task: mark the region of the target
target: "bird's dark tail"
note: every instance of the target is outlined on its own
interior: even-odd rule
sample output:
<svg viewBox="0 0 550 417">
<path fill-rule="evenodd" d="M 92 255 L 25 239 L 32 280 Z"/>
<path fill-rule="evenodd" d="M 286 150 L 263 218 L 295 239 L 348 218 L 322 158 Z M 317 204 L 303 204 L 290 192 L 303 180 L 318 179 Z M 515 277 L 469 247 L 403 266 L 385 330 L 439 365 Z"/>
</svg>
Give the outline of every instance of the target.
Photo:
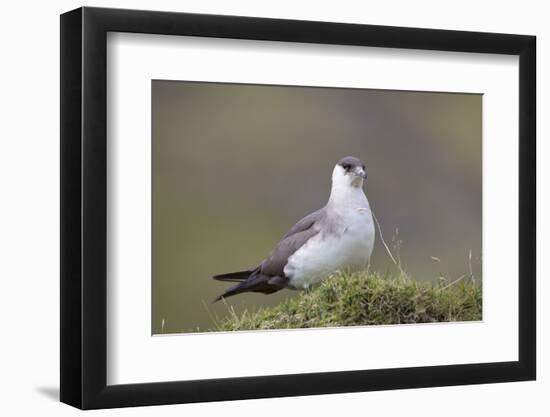
<svg viewBox="0 0 550 417">
<path fill-rule="evenodd" d="M 213 302 L 217 302 L 223 298 L 227 298 L 244 292 L 258 292 L 268 294 L 275 292 L 281 289 L 283 286 L 270 284 L 270 277 L 260 274 L 259 269 L 252 271 L 244 271 L 214 276 L 213 278 L 218 280 L 232 282 L 237 282 L 239 283 L 229 288 L 222 294 L 214 299 Z"/>
<path fill-rule="evenodd" d="M 228 297 L 239 294 L 239 293 L 246 292 L 247 290 L 243 288 L 245 283 L 246 282 L 242 282 L 228 289 L 223 293 L 215 298 L 212 302 L 214 303 Z"/>
<path fill-rule="evenodd" d="M 244 270 L 246 271 L 241 271 L 229 273 L 222 274 L 213 276 L 212 278 L 216 280 L 230 282 L 240 282 L 244 281 L 250 277 L 254 271 L 250 270 Z"/>
</svg>

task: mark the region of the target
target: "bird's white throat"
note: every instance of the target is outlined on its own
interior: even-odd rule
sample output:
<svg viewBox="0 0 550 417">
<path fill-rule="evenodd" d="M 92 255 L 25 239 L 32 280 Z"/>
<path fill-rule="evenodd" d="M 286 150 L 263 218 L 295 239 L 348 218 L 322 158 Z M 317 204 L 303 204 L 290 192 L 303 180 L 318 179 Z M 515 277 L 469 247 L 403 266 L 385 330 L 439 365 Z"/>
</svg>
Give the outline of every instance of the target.
<svg viewBox="0 0 550 417">
<path fill-rule="evenodd" d="M 363 179 L 351 173 L 347 173 L 340 165 L 336 165 L 333 171 L 332 178 L 332 186 L 328 204 L 334 207 L 343 208 L 368 208 L 368 202 L 362 187 L 363 185 Z"/>
</svg>

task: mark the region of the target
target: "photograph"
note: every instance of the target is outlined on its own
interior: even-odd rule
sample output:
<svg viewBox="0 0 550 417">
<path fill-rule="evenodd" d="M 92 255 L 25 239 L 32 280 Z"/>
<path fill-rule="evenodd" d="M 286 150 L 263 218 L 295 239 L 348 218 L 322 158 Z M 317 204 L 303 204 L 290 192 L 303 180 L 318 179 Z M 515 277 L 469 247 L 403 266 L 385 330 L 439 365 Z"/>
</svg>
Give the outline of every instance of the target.
<svg viewBox="0 0 550 417">
<path fill-rule="evenodd" d="M 207 332 L 250 331 L 474 321 L 482 321 L 482 94 L 280 85 L 243 84 L 155 79 L 151 81 L 152 145 L 152 335 Z"/>
</svg>

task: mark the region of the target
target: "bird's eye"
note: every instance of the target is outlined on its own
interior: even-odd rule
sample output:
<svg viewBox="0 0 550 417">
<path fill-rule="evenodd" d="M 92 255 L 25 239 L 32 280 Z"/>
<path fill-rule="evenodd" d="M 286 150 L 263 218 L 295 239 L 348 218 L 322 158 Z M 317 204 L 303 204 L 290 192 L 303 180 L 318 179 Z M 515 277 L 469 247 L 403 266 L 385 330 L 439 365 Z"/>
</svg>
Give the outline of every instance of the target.
<svg viewBox="0 0 550 417">
<path fill-rule="evenodd" d="M 349 164 L 344 164 L 343 167 L 346 171 L 351 169 L 351 165 Z"/>
</svg>

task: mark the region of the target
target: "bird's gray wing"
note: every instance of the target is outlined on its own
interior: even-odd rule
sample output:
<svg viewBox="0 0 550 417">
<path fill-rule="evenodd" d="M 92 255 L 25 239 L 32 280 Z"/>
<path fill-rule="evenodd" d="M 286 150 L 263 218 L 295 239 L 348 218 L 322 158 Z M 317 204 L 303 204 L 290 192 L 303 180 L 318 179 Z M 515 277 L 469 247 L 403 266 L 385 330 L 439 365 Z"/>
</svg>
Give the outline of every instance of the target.
<svg viewBox="0 0 550 417">
<path fill-rule="evenodd" d="M 322 208 L 306 216 L 300 220 L 283 236 L 283 240 L 288 237 L 297 233 L 302 232 L 311 228 L 314 224 L 319 222 L 323 216 L 326 208 Z"/>
<path fill-rule="evenodd" d="M 260 267 L 261 273 L 270 276 L 284 278 L 284 269 L 288 261 L 288 258 L 307 242 L 310 238 L 316 235 L 320 232 L 320 224 L 324 215 L 324 210 L 321 209 L 305 217 L 293 226 L 285 235 L 281 241 L 276 246 L 269 256 L 262 263 Z"/>
</svg>

